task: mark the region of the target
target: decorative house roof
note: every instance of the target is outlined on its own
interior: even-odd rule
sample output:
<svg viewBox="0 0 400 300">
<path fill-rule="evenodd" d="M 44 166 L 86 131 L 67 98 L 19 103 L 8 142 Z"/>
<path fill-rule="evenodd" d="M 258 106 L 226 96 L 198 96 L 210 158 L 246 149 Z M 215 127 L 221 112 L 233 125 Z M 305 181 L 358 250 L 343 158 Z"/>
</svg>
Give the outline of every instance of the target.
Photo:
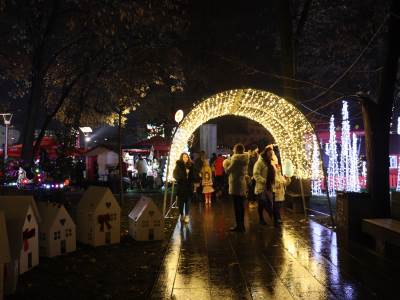
<svg viewBox="0 0 400 300">
<path fill-rule="evenodd" d="M 11 257 L 10 256 L 10 250 L 8 237 L 5 216 L 3 211 L 0 211 L 0 264 L 2 264 L 10 262 Z"/>
<path fill-rule="evenodd" d="M 70 217 L 68 213 L 62 204 L 54 203 L 43 202 L 39 202 L 37 203 L 38 209 L 42 219 L 42 223 L 39 225 L 45 230 L 47 230 L 51 228 L 54 223 L 57 219 L 58 216 L 61 211 L 65 211 L 65 213 L 68 217 L 70 222 L 71 221 Z"/>
<path fill-rule="evenodd" d="M 97 156 L 103 153 L 110 152 L 114 152 L 116 155 L 118 152 L 116 150 L 111 147 L 107 145 L 98 145 L 90 149 L 86 152 L 86 156 Z"/>
<path fill-rule="evenodd" d="M 40 215 L 35 201 L 33 196 L 0 196 L 0 209 L 4 211 L 7 220 L 16 220 L 22 223 L 21 226 L 21 230 L 25 221 L 26 215 L 28 211 L 29 206 L 31 206 L 38 222 L 42 222 L 41 221 Z"/>
<path fill-rule="evenodd" d="M 151 198 L 146 197 L 142 197 L 135 206 L 129 214 L 129 218 L 133 220 L 133 221 L 137 221 L 143 214 L 146 210 L 148 208 L 156 212 L 161 214 L 161 213 L 159 209 L 152 200 Z"/>
<path fill-rule="evenodd" d="M 6 218 L 7 228 L 9 240 L 11 255 L 14 257 L 18 257 L 22 247 L 22 242 L 21 233 L 26 220 L 29 207 L 30 205 L 32 208 L 32 210 L 35 215 L 37 221 L 41 223 L 41 220 L 39 212 L 33 197 L 31 196 L 0 196 L 0 210 L 4 211 Z"/>
<path fill-rule="evenodd" d="M 90 212 L 94 213 L 100 203 L 104 200 L 108 202 L 114 202 L 114 206 L 115 206 L 119 209 L 119 205 L 114 196 L 111 192 L 109 188 L 105 187 L 95 186 L 90 186 L 85 192 L 82 197 L 78 205 L 78 213 L 81 211 Z"/>
</svg>

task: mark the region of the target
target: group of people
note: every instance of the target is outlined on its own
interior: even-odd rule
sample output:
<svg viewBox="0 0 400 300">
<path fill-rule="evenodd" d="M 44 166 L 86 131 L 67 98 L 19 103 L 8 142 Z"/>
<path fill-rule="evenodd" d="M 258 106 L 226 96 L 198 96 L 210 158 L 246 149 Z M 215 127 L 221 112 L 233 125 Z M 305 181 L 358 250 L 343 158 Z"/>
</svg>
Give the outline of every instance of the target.
<svg viewBox="0 0 400 300">
<path fill-rule="evenodd" d="M 211 204 L 212 196 L 214 193 L 217 198 L 221 195 L 224 188 L 224 177 L 223 162 L 225 158 L 221 154 L 217 156 L 215 152 L 209 162 L 206 157 L 206 153 L 204 151 L 200 151 L 199 156 L 194 162 L 194 169 L 195 173 L 194 184 L 194 193 L 197 198 L 200 198 L 199 195 L 203 195 L 205 204 Z"/>
<path fill-rule="evenodd" d="M 136 181 L 138 189 L 141 190 L 145 188 L 149 184 L 148 179 L 150 174 L 152 179 L 151 186 L 161 186 L 160 164 L 156 157 L 148 161 L 145 157 L 139 155 L 139 156 L 134 166 L 137 172 L 137 179 Z M 133 172 L 130 172 L 131 181 L 133 181 Z"/>
<path fill-rule="evenodd" d="M 192 161 L 187 153 L 182 153 L 179 160 L 177 162 L 173 174 L 176 181 L 178 201 L 178 205 L 182 221 L 189 222 L 189 212 L 190 200 L 193 194 L 196 194 L 200 192 L 204 195 L 205 204 L 207 205 L 211 204 L 212 195 L 214 191 L 213 182 L 213 171 L 208 161 L 205 156 L 205 152 L 201 151 L 199 156 L 193 163 Z"/>
<path fill-rule="evenodd" d="M 255 151 L 251 151 L 245 152 L 245 147 L 241 144 L 236 144 L 233 149 L 233 155 L 229 158 L 225 159 L 221 156 L 215 157 L 212 161 L 213 169 L 210 166 L 204 152 L 201 152 L 199 158 L 192 162 L 187 153 L 182 153 L 176 164 L 173 175 L 176 181 L 178 202 L 181 220 L 187 222 L 189 221 L 189 208 L 192 195 L 197 192 L 199 187 L 202 187 L 202 191 L 206 205 L 211 204 L 211 196 L 214 191 L 212 178 L 214 177 L 218 187 L 223 186 L 224 176 L 228 176 L 228 192 L 232 200 L 234 208 L 236 223 L 230 230 L 237 232 L 245 232 L 244 219 L 245 207 L 246 199 L 255 200 L 258 204 L 259 223 L 262 225 L 267 225 L 264 216 L 265 211 L 273 221 L 275 226 L 279 226 L 282 222 L 280 213 L 281 205 L 285 198 L 285 186 L 290 183 L 290 178 L 284 176 L 276 154 L 272 145 L 267 146 L 261 152 Z"/>
</svg>

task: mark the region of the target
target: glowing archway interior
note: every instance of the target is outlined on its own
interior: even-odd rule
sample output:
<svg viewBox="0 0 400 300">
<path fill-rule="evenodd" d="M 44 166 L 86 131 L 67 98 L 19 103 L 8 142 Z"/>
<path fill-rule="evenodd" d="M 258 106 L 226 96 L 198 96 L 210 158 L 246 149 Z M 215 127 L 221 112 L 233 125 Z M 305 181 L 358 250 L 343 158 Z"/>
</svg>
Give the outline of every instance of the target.
<svg viewBox="0 0 400 300">
<path fill-rule="evenodd" d="M 266 128 L 273 136 L 280 149 L 282 160 L 289 159 L 293 162 L 295 172 L 295 176 L 302 178 L 311 178 L 311 158 L 307 149 L 312 143 L 312 139 L 314 131 L 311 125 L 302 113 L 286 100 L 274 94 L 263 91 L 251 89 L 238 89 L 224 92 L 214 95 L 206 99 L 194 107 L 184 118 L 177 129 L 172 142 L 169 160 L 169 179 L 172 179 L 172 171 L 175 166 L 176 161 L 187 144 L 190 137 L 196 129 L 204 123 L 212 119 L 228 115 L 232 115 L 241 116 L 256 121 Z"/>
</svg>

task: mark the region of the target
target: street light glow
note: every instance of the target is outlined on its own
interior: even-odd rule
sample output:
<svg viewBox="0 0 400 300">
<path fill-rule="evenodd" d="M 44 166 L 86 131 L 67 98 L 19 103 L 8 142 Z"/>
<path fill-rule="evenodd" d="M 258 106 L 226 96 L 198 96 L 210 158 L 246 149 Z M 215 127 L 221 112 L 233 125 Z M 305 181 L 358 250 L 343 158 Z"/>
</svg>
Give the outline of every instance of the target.
<svg viewBox="0 0 400 300">
<path fill-rule="evenodd" d="M 179 109 L 181 110 L 178 110 L 175 114 L 175 121 L 178 123 L 180 123 L 182 120 L 184 116 L 184 114 L 183 110 Z"/>
<path fill-rule="evenodd" d="M 79 127 L 81 131 L 85 134 L 90 133 L 94 132 L 93 131 L 91 127 Z"/>
</svg>

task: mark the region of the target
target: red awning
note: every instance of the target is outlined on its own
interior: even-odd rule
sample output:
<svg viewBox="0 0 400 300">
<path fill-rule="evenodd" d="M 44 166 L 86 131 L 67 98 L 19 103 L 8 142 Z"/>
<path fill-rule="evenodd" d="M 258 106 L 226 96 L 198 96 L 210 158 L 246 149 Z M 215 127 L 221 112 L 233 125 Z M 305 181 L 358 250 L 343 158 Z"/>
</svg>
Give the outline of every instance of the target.
<svg viewBox="0 0 400 300">
<path fill-rule="evenodd" d="M 49 158 L 52 159 L 56 159 L 58 155 L 57 150 L 57 149 L 59 145 L 53 137 L 43 137 L 40 144 L 40 150 L 48 152 L 47 153 Z M 11 158 L 20 158 L 22 154 L 22 144 L 17 144 L 8 147 L 8 156 Z M 69 156 L 78 156 L 82 155 L 86 151 L 82 148 L 77 148 L 66 154 Z M 0 155 L 2 156 L 4 155 L 3 150 L 4 149 L 0 149 Z"/>
<path fill-rule="evenodd" d="M 130 148 L 128 149 L 123 149 L 124 152 L 127 152 L 135 154 L 148 154 L 150 151 L 150 149 L 134 149 Z"/>
<path fill-rule="evenodd" d="M 149 151 L 153 146 L 154 150 L 154 151 L 165 152 L 169 152 L 170 148 L 170 142 L 168 141 L 164 138 L 159 136 L 156 136 L 149 139 L 143 140 L 133 144 L 126 148 L 126 150 L 133 149 L 137 149 L 137 150 L 141 149 L 145 149 Z"/>
<path fill-rule="evenodd" d="M 8 157 L 13 158 L 19 158 L 21 156 L 22 150 L 22 144 L 18 144 L 16 145 L 8 146 L 7 153 L 8 153 Z M 0 149 L 1 156 L 5 155 L 4 154 L 4 150 L 2 149 Z"/>
</svg>

